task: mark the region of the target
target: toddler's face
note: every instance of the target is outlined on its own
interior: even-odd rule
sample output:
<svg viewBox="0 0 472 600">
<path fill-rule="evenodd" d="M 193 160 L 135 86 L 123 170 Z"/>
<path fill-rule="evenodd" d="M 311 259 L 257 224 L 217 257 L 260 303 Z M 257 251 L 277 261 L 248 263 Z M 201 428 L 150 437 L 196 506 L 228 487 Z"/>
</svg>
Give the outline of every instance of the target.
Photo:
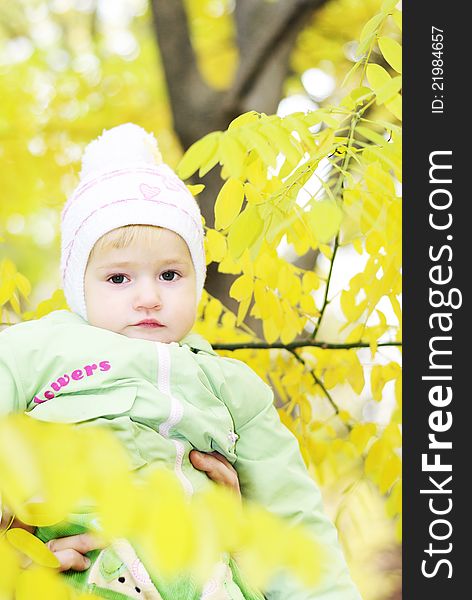
<svg viewBox="0 0 472 600">
<path fill-rule="evenodd" d="M 113 248 L 93 253 L 86 270 L 84 284 L 88 323 L 130 337 L 162 342 L 178 342 L 191 330 L 196 318 L 196 293 L 195 272 L 188 246 L 180 236 L 168 229 L 161 229 L 151 250 L 139 240 L 122 249 Z"/>
</svg>

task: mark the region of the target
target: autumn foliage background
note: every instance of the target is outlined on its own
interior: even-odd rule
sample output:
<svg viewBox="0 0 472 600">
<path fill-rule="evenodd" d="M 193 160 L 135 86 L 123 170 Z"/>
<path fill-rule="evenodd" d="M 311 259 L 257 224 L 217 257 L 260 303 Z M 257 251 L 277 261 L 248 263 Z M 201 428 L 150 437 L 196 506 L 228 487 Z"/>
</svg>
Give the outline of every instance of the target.
<svg viewBox="0 0 472 600">
<path fill-rule="evenodd" d="M 155 133 L 165 160 L 177 170 L 199 200 L 205 218 L 208 285 L 200 306 L 197 328 L 221 354 L 244 360 L 273 387 L 281 418 L 297 437 L 307 466 L 322 489 L 326 510 L 336 523 L 351 572 L 365 600 L 399 599 L 401 514 L 401 13 L 395 0 L 335 0 L 301 3 L 295 10 L 292 2 L 216 0 L 150 3 L 145 0 L 111 3 L 89 0 L 22 1 L 0 5 L 0 183 L 0 308 L 3 325 L 38 317 L 65 306 L 59 279 L 59 214 L 66 196 L 76 185 L 82 147 L 104 129 L 130 120 Z M 181 63 L 172 48 L 171 34 L 181 45 Z M 166 32 L 162 24 L 174 20 L 179 26 Z M 322 95 L 320 75 L 330 84 Z M 309 74 L 319 76 L 311 87 Z"/>
</svg>

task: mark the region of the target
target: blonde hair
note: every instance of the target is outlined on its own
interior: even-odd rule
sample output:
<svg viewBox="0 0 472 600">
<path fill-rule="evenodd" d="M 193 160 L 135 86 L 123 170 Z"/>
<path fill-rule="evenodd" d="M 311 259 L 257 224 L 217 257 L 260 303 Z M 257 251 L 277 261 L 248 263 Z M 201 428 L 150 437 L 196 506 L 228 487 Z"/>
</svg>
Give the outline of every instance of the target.
<svg viewBox="0 0 472 600">
<path fill-rule="evenodd" d="M 139 241 L 150 249 L 161 234 L 162 228 L 154 225 L 127 225 L 111 230 L 98 239 L 91 251 L 88 260 L 89 263 L 95 254 L 101 252 L 111 249 L 120 249 L 125 248 L 134 243 Z"/>
</svg>

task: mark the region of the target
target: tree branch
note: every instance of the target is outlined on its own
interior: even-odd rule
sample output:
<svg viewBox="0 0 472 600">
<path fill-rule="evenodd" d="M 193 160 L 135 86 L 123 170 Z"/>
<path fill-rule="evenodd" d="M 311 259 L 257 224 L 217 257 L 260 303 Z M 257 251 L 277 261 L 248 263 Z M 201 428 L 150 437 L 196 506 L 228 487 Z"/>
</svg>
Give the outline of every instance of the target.
<svg viewBox="0 0 472 600">
<path fill-rule="evenodd" d="M 334 410 L 336 415 L 340 414 L 339 413 L 339 408 L 334 401 L 332 397 L 323 384 L 316 375 L 313 369 L 309 369 L 309 372 L 313 379 L 316 384 L 321 388 L 329 402 Z M 294 349 L 289 351 L 295 356 L 298 361 L 306 367 L 306 363 L 303 358 L 298 355 Z"/>
<path fill-rule="evenodd" d="M 209 131 L 208 119 L 203 119 L 204 112 L 210 117 L 221 98 L 221 93 L 210 88 L 203 79 L 198 68 L 196 57 L 190 40 L 187 16 L 182 0 L 152 0 L 151 5 L 153 16 L 153 21 L 159 47 L 174 119 L 174 127 L 185 149 Z"/>
<path fill-rule="evenodd" d="M 325 293 L 318 321 L 312 334 L 312 339 L 315 339 L 320 327 L 323 316 L 326 308 L 329 303 L 328 296 L 334 263 L 335 258 L 339 245 L 339 233 L 337 233 L 334 241 L 333 252 L 331 259 L 328 277 L 326 283 Z M 344 173 L 346 172 L 349 164 L 350 156 L 348 152 L 345 152 L 341 169 L 333 194 L 335 200 L 338 195 L 341 192 L 345 177 Z M 348 149 L 353 145 L 355 128 L 362 115 L 357 112 L 351 116 L 348 144 Z"/>
<path fill-rule="evenodd" d="M 218 343 L 212 344 L 213 349 L 218 350 L 225 350 L 232 351 L 242 349 L 283 349 L 292 352 L 294 349 L 308 347 L 318 347 L 324 349 L 342 349 L 369 348 L 370 344 L 366 342 L 342 343 L 330 343 L 321 341 L 309 340 L 300 340 L 302 341 L 292 342 L 287 344 L 279 343 L 252 342 L 244 343 Z M 377 347 L 402 347 L 402 342 L 383 342 L 377 344 Z"/>
<path fill-rule="evenodd" d="M 241 106 L 249 95 L 253 95 L 255 88 L 260 86 L 261 79 L 266 76 L 272 62 L 276 61 L 286 72 L 289 55 L 298 34 L 316 8 L 322 6 L 327 0 L 297 0 L 290 2 L 269 3 L 265 0 L 241 0 L 236 3 L 235 14 L 238 41 L 240 52 L 240 63 L 233 86 L 229 91 L 225 100 L 225 112 L 230 115 L 236 114 L 241 111 Z M 272 85 L 282 83 L 282 80 L 276 82 L 272 81 Z M 256 106 L 255 110 L 263 110 Z"/>
</svg>

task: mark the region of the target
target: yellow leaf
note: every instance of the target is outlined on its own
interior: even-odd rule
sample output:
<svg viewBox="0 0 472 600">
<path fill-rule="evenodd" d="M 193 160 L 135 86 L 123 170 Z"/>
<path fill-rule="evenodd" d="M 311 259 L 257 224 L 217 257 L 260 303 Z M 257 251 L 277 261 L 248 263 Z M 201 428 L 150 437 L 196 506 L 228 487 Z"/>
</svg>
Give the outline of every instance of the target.
<svg viewBox="0 0 472 600">
<path fill-rule="evenodd" d="M 363 242 L 362 238 L 355 238 L 357 239 L 353 240 L 352 244 L 354 248 L 358 254 L 362 254 L 363 252 Z"/>
<path fill-rule="evenodd" d="M 385 15 L 391 13 L 391 12 L 395 7 L 398 3 L 398 0 L 384 0 L 381 6 L 381 15 L 382 13 Z"/>
<path fill-rule="evenodd" d="M 365 171 L 365 179 L 367 187 L 372 194 L 379 193 L 390 196 L 395 196 L 395 189 L 393 179 L 391 175 L 383 169 L 381 167 L 379 162 L 376 162 L 369 165 Z"/>
<path fill-rule="evenodd" d="M 383 147 L 387 144 L 387 140 L 381 135 L 368 127 L 358 126 L 355 130 L 370 141 L 379 146 Z"/>
<path fill-rule="evenodd" d="M 220 161 L 226 168 L 232 177 L 237 178 L 241 176 L 244 161 L 246 154 L 246 150 L 236 138 L 236 136 L 227 133 L 221 138 L 220 145 Z"/>
<path fill-rule="evenodd" d="M 216 199 L 214 208 L 215 216 L 215 229 L 225 229 L 230 226 L 239 214 L 244 200 L 244 189 L 241 181 L 232 177 L 230 177 L 222 187 Z"/>
<path fill-rule="evenodd" d="M 324 244 L 320 244 L 319 247 L 320 250 L 325 257 L 329 260 L 331 260 L 333 255 L 333 251 L 331 247 L 328 245 Z"/>
<path fill-rule="evenodd" d="M 205 187 L 206 186 L 202 184 L 199 184 L 195 185 L 188 185 L 186 186 L 193 196 L 197 196 Z"/>
<path fill-rule="evenodd" d="M 18 580 L 16 591 L 15 600 L 52 600 L 70 600 L 71 595 L 70 589 L 61 577 L 52 570 L 39 567 L 26 569 L 22 572 Z"/>
<path fill-rule="evenodd" d="M 381 36 L 378 41 L 379 47 L 385 59 L 390 65 L 394 70 L 401 74 L 402 72 L 402 48 L 398 42 L 391 38 L 386 36 Z"/>
<path fill-rule="evenodd" d="M 249 147 L 255 151 L 266 166 L 270 166 L 275 168 L 277 159 L 277 153 L 266 138 L 260 132 L 253 130 L 244 131 L 244 139 Z"/>
<path fill-rule="evenodd" d="M 365 247 L 367 252 L 372 255 L 377 254 L 381 248 L 385 245 L 385 241 L 381 234 L 378 231 L 374 230 L 367 235 Z"/>
<path fill-rule="evenodd" d="M 379 478 L 379 488 L 381 493 L 385 494 L 392 486 L 395 481 L 397 481 L 401 474 L 401 462 L 400 458 L 396 454 L 392 454 L 383 467 L 381 474 Z"/>
<path fill-rule="evenodd" d="M 16 314 L 19 315 L 21 314 L 21 310 L 17 294 L 16 293 L 12 294 L 12 295 L 9 300 L 11 306 Z"/>
<path fill-rule="evenodd" d="M 380 439 L 373 444 L 368 452 L 365 464 L 365 473 L 373 478 L 373 480 L 378 482 L 378 476 L 381 475 L 383 469 L 386 463 L 389 459 L 391 455 L 391 451 L 387 445 Z"/>
<path fill-rule="evenodd" d="M 229 124 L 228 129 L 229 130 L 235 129 L 244 125 L 258 121 L 260 118 L 260 114 L 255 111 L 249 111 L 238 116 Z"/>
<path fill-rule="evenodd" d="M 260 128 L 268 138 L 275 141 L 280 152 L 285 156 L 287 161 L 294 167 L 296 166 L 302 157 L 304 152 L 302 147 L 298 140 L 282 126 L 275 123 L 267 123 Z"/>
<path fill-rule="evenodd" d="M 268 344 L 274 343 L 278 339 L 279 335 L 279 329 L 272 318 L 263 320 L 263 330 L 264 336 Z"/>
<path fill-rule="evenodd" d="M 237 274 L 241 273 L 241 267 L 239 263 L 228 253 L 227 253 L 223 260 L 219 263 L 218 267 L 218 271 L 222 273 L 233 274 Z"/>
<path fill-rule="evenodd" d="M 322 243 L 327 243 L 330 239 L 338 233 L 342 219 L 342 211 L 334 202 L 327 200 L 313 202 L 308 213 L 304 215 L 308 225 L 318 240 Z"/>
<path fill-rule="evenodd" d="M 398 425 L 394 423 L 389 423 L 386 427 L 382 435 L 386 442 L 393 448 L 400 448 L 402 444 L 402 438 L 400 429 Z"/>
<path fill-rule="evenodd" d="M 256 205 L 264 203 L 266 199 L 257 189 L 254 185 L 248 182 L 244 184 L 244 190 L 248 203 Z"/>
<path fill-rule="evenodd" d="M 248 275 L 244 274 L 236 279 L 233 283 L 230 289 L 229 293 L 230 297 L 234 298 L 239 301 L 251 298 L 253 292 L 254 286 L 254 282 L 253 278 Z"/>
<path fill-rule="evenodd" d="M 60 566 L 60 562 L 57 558 L 41 540 L 25 530 L 20 528 L 11 528 L 6 533 L 7 540 L 10 544 L 33 560 L 37 564 L 46 567 L 53 568 L 57 568 Z"/>
<path fill-rule="evenodd" d="M 355 295 L 349 290 L 344 290 L 341 292 L 340 305 L 341 303 L 341 308 L 348 321 L 352 322 L 357 320 L 365 309 L 366 305 L 366 300 L 364 300 L 357 305 L 355 301 Z"/>
<path fill-rule="evenodd" d="M 390 101 L 386 102 L 385 106 L 398 120 L 402 121 L 402 98 L 400 94 L 396 94 Z"/>
<path fill-rule="evenodd" d="M 180 178 L 185 179 L 189 178 L 200 166 L 209 161 L 211 157 L 215 154 L 218 148 L 218 142 L 223 132 L 212 132 L 190 146 L 178 164 L 176 171 Z"/>
<path fill-rule="evenodd" d="M 271 256 L 266 252 L 260 255 L 256 260 L 255 265 L 255 275 L 259 278 L 266 282 L 271 288 L 275 288 L 276 286 L 278 271 L 278 261 Z"/>
<path fill-rule="evenodd" d="M 392 80 L 385 68 L 377 64 L 369 64 L 367 67 L 367 76 L 369 83 L 374 91 L 381 88 Z"/>
<path fill-rule="evenodd" d="M 228 246 L 233 258 L 238 259 L 242 254 L 246 248 L 249 248 L 256 242 L 263 230 L 264 222 L 260 216 L 256 206 L 248 205 L 243 212 L 239 214 L 230 229 L 228 235 Z"/>
<path fill-rule="evenodd" d="M 306 313 L 310 316 L 318 316 L 319 314 L 314 298 L 310 295 L 303 295 L 300 299 L 299 305 L 301 310 Z"/>
<path fill-rule="evenodd" d="M 347 373 L 347 380 L 356 394 L 360 395 L 363 389 L 365 384 L 364 371 L 361 365 L 357 359 L 349 369 Z"/>
<path fill-rule="evenodd" d="M 241 263 L 243 273 L 248 275 L 252 278 L 254 278 L 254 264 L 251 259 L 251 255 L 249 250 L 250 249 L 246 248 L 243 253 L 240 259 L 240 263 Z"/>
<path fill-rule="evenodd" d="M 279 331 L 283 327 L 284 321 L 284 315 L 280 300 L 273 292 L 269 291 L 268 293 L 267 300 L 271 316 L 275 324 Z"/>
<path fill-rule="evenodd" d="M 209 229 L 206 234 L 205 239 L 206 248 L 210 257 L 210 261 L 214 261 L 218 262 L 222 261 L 226 254 L 227 249 L 227 245 L 225 236 L 213 229 Z"/>
<path fill-rule="evenodd" d="M 361 341 L 364 331 L 365 327 L 363 323 L 356 325 L 351 331 L 346 338 L 345 342 L 348 343 L 353 343 Z"/>
<path fill-rule="evenodd" d="M 265 285 L 261 280 L 256 280 L 254 287 L 254 297 L 256 305 L 260 311 L 260 315 L 262 319 L 266 319 L 271 316 L 269 304 L 267 300 L 268 293 Z"/>
<path fill-rule="evenodd" d="M 400 10 L 396 9 L 395 9 L 392 14 L 393 19 L 398 28 L 402 31 L 402 13 Z"/>
<path fill-rule="evenodd" d="M 20 571 L 20 562 L 18 553 L 7 543 L 5 541 L 3 534 L 0 537 L 0 563 L 2 566 L 0 578 L 0 598 L 5 599 L 13 598 L 14 596 L 13 592 L 16 580 Z"/>
<path fill-rule="evenodd" d="M 238 308 L 237 319 L 236 324 L 239 326 L 243 321 L 246 315 L 249 308 L 251 302 L 251 298 L 250 297 L 246 299 L 243 299 L 240 303 Z"/>
<path fill-rule="evenodd" d="M 358 56 L 364 52 L 368 46 L 372 38 L 374 33 L 380 24 L 382 20 L 382 14 L 376 14 L 364 25 L 360 35 L 359 41 L 359 45 L 357 51 Z"/>
<path fill-rule="evenodd" d="M 313 272 L 307 272 L 303 274 L 302 283 L 302 289 L 304 293 L 309 293 L 319 288 L 320 284 L 319 278 L 317 274 Z"/>
<path fill-rule="evenodd" d="M 357 423 L 352 429 L 349 435 L 350 440 L 354 444 L 360 454 L 363 452 L 371 438 L 375 435 L 376 431 L 376 426 L 372 423 Z"/>
<path fill-rule="evenodd" d="M 391 490 L 388 498 L 386 502 L 387 513 L 391 518 L 397 514 L 401 514 L 402 510 L 402 481 L 397 481 Z"/>
<path fill-rule="evenodd" d="M 369 64 L 366 71 L 368 80 L 372 88 L 376 95 L 376 101 L 379 105 L 392 99 L 401 88 L 402 82 L 401 76 L 391 78 L 388 72 L 382 67 L 376 64 Z"/>
</svg>

